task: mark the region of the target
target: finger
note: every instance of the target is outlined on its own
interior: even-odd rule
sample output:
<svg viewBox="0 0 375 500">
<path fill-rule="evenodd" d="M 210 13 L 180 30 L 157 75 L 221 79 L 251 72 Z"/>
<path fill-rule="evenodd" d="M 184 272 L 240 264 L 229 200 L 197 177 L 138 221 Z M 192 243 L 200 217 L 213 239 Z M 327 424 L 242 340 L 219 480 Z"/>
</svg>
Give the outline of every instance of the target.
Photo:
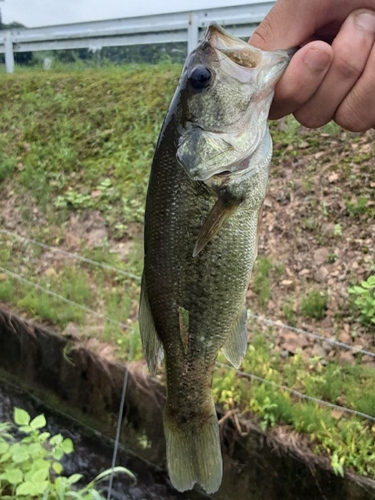
<svg viewBox="0 0 375 500">
<path fill-rule="evenodd" d="M 276 119 L 294 112 L 309 100 L 314 94 L 323 80 L 329 68 L 333 55 L 332 48 L 327 44 L 320 41 L 309 43 L 299 50 L 293 57 L 283 76 L 280 80 L 276 88 L 274 100 L 271 109 L 269 117 L 272 119 Z"/>
<path fill-rule="evenodd" d="M 334 119 L 339 125 L 348 130 L 355 132 L 359 132 L 367 130 L 374 126 L 375 122 L 375 101 L 374 97 L 375 93 L 375 46 L 374 46 L 368 59 L 365 70 L 360 78 L 341 104 L 336 113 Z"/>
<path fill-rule="evenodd" d="M 313 35 L 315 26 L 315 21 L 314 16 L 308 15 L 299 6 L 300 0 L 291 0 L 287 1 L 279 0 L 258 27 L 250 38 L 249 43 L 263 50 L 271 50 L 286 49 L 299 46 L 305 39 Z M 315 0 L 320 4 L 322 0 Z M 290 15 L 293 11 L 293 16 Z"/>
<path fill-rule="evenodd" d="M 253 45 L 263 50 L 271 50 L 284 49 L 299 46 L 318 32 L 322 27 L 327 26 L 333 23 L 339 27 L 350 13 L 356 9 L 370 9 L 374 7 L 374 0 L 278 0 L 274 6 L 257 28 L 251 37 L 249 42 Z"/>
<path fill-rule="evenodd" d="M 360 77 L 365 67 L 375 39 L 375 12 L 367 10 L 355 11 L 349 15 L 332 44 L 333 54 L 333 59 L 329 69 L 321 85 L 311 99 L 295 113 L 295 117 L 304 125 L 311 128 L 323 126 L 332 119 L 341 103 Z"/>
</svg>

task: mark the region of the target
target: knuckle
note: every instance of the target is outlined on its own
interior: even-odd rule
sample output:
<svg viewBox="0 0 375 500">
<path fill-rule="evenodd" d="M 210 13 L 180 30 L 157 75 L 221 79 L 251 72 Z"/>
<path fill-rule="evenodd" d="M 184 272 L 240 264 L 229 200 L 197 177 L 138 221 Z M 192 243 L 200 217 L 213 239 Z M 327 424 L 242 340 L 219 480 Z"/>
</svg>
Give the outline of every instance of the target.
<svg viewBox="0 0 375 500">
<path fill-rule="evenodd" d="M 261 27 L 259 26 L 256 31 L 255 31 L 251 37 L 251 44 L 257 47 L 265 46 L 266 44 L 266 35 L 265 30 Z"/>
<path fill-rule="evenodd" d="M 352 132 L 362 132 L 368 129 L 373 124 L 375 116 L 371 121 L 371 113 L 368 112 L 363 104 L 361 105 L 355 95 L 353 96 L 349 95 L 345 100 L 339 108 L 336 113 L 334 118 L 337 124 L 346 129 Z"/>
<path fill-rule="evenodd" d="M 301 125 L 307 128 L 316 129 L 321 127 L 328 123 L 331 119 L 331 117 L 327 118 L 325 117 L 317 116 L 309 111 L 305 111 L 302 107 L 296 113 L 295 111 L 294 116 Z"/>
<path fill-rule="evenodd" d="M 251 42 L 253 45 L 263 47 L 263 46 L 267 47 L 268 41 L 272 36 L 273 32 L 273 16 L 271 11 L 258 27 L 251 37 Z"/>
<path fill-rule="evenodd" d="M 363 66 L 360 61 L 361 60 L 355 61 L 350 59 L 351 55 L 344 53 L 336 56 L 335 65 L 338 72 L 346 79 L 355 80 L 359 77 L 363 70 Z"/>
</svg>

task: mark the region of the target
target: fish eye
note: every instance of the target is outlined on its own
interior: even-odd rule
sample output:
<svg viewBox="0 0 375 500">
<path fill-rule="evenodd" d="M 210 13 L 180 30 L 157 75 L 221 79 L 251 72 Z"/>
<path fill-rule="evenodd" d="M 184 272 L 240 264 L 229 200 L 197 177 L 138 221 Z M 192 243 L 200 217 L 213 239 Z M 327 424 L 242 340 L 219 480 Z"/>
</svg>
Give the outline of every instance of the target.
<svg viewBox="0 0 375 500">
<path fill-rule="evenodd" d="M 191 72 L 189 76 L 188 75 L 188 80 L 190 84 L 196 91 L 200 91 L 207 87 L 211 81 L 212 75 L 209 69 L 202 65 L 197 65 Z"/>
</svg>

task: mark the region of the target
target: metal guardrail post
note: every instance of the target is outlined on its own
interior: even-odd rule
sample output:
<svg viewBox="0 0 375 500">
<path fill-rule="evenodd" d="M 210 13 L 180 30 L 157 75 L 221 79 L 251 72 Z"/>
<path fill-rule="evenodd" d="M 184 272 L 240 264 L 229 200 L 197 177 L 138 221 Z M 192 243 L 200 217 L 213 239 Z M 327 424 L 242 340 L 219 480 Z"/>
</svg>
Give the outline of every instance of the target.
<svg viewBox="0 0 375 500">
<path fill-rule="evenodd" d="M 189 13 L 188 34 L 188 53 L 195 49 L 198 44 L 199 31 L 198 22 L 198 18 L 197 14 L 193 13 Z"/>
<path fill-rule="evenodd" d="M 13 73 L 14 71 L 14 59 L 13 46 L 12 35 L 9 31 L 5 33 L 5 62 L 6 72 L 9 73 Z"/>
</svg>

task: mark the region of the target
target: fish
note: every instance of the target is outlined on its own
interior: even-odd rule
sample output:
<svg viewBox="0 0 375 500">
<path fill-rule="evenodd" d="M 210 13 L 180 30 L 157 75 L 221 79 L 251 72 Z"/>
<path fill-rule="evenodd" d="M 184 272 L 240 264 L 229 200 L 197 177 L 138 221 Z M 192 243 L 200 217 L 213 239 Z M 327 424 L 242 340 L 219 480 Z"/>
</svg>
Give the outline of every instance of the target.
<svg viewBox="0 0 375 500">
<path fill-rule="evenodd" d="M 261 208 L 265 197 L 272 152 L 272 144 L 267 121 L 276 83 L 287 66 L 293 51 L 287 50 L 264 52 L 233 36 L 213 22 L 198 47 L 187 57 L 178 85 L 163 123 L 153 158 L 146 200 L 144 234 L 144 263 L 139 306 L 139 326 L 144 352 L 150 371 L 154 374 L 165 356 L 167 396 L 163 416 L 169 478 L 178 491 L 190 490 L 197 483 L 208 493 L 214 493 L 221 485 L 223 468 L 217 417 L 211 389 L 216 358 L 220 349 L 234 367 L 239 367 L 247 349 L 247 335 L 245 298 L 256 254 Z"/>
</svg>

